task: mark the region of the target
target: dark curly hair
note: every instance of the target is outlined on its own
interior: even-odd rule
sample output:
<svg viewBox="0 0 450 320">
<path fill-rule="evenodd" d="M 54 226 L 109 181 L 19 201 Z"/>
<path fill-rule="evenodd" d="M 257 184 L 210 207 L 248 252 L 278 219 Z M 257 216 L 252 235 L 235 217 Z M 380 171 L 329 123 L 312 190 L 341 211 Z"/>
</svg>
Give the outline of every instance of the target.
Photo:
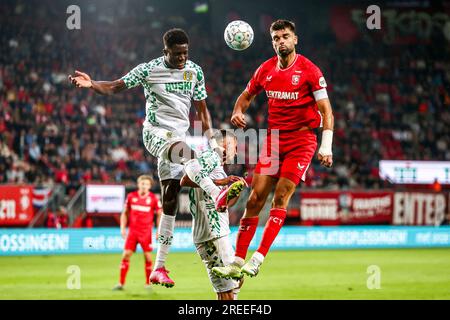
<svg viewBox="0 0 450 320">
<path fill-rule="evenodd" d="M 290 29 L 294 34 L 295 32 L 295 23 L 291 21 L 282 19 L 278 19 L 271 24 L 270 28 L 270 32 L 286 29 Z"/>
<path fill-rule="evenodd" d="M 165 47 L 170 48 L 174 45 L 178 45 L 189 44 L 189 39 L 187 33 L 183 30 L 179 28 L 174 28 L 169 30 L 164 34 L 163 38 L 163 42 Z"/>
</svg>

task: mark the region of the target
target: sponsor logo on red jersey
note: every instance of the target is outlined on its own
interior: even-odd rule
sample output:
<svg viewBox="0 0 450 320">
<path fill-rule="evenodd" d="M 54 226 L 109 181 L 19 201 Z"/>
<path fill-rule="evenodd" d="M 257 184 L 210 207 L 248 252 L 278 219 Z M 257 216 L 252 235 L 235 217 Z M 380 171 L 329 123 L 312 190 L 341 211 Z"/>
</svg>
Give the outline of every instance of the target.
<svg viewBox="0 0 450 320">
<path fill-rule="evenodd" d="M 146 212 L 150 212 L 151 208 L 151 206 L 135 205 L 131 205 L 131 209 L 134 211 Z"/>
<path fill-rule="evenodd" d="M 268 98 L 277 99 L 285 99 L 287 100 L 298 99 L 298 96 L 299 92 L 293 92 L 279 91 L 275 91 L 267 90 L 266 93 Z"/>
</svg>

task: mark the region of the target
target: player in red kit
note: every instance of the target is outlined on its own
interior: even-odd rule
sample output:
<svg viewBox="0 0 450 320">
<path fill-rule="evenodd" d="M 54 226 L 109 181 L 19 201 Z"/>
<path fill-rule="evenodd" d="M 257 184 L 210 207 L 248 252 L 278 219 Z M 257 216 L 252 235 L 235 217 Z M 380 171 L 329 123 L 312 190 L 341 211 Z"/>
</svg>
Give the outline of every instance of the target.
<svg viewBox="0 0 450 320">
<path fill-rule="evenodd" d="M 277 55 L 266 61 L 257 69 L 249 83 L 236 102 L 231 120 L 234 125 L 240 128 L 246 127 L 244 114 L 257 94 L 264 90 L 268 98 L 268 134 L 259 157 L 252 183 L 252 188 L 238 232 L 234 262 L 228 266 L 213 268 L 213 272 L 220 276 L 230 278 L 240 278 L 244 275 L 255 276 L 284 222 L 289 201 L 298 184 L 305 179 L 305 174 L 316 151 L 317 141 L 313 129 L 323 126 L 321 146 L 318 151 L 318 159 L 323 166 L 332 167 L 332 143 L 334 120 L 326 89 L 327 85 L 320 69 L 304 56 L 297 54 L 295 49 L 298 39 L 295 33 L 295 23 L 285 20 L 278 20 L 271 24 L 270 31 L 273 47 Z M 268 221 L 265 226 L 260 245 L 249 261 L 245 263 L 248 248 L 257 228 L 259 211 L 263 208 L 269 193 L 275 189 Z"/>
<path fill-rule="evenodd" d="M 152 231 L 154 216 L 156 213 L 158 222 L 161 211 L 161 206 L 157 197 L 150 191 L 152 184 L 152 177 L 145 175 L 141 175 L 137 180 L 138 190 L 133 192 L 129 193 L 126 199 L 124 210 L 120 218 L 120 223 L 121 235 L 126 240 L 120 268 L 120 280 L 118 285 L 112 289 L 117 290 L 123 290 L 129 266 L 131 256 L 136 250 L 137 244 L 139 243 L 144 253 L 145 261 L 145 265 L 146 285 L 149 286 L 149 279 L 152 269 L 152 260 L 151 256 L 152 248 Z M 128 223 L 128 235 L 126 228 Z"/>
</svg>

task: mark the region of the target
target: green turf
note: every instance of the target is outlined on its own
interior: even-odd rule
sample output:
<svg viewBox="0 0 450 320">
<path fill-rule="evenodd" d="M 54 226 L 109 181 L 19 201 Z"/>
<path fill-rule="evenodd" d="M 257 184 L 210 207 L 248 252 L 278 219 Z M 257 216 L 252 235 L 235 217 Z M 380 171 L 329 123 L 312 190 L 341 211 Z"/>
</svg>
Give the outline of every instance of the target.
<svg viewBox="0 0 450 320">
<path fill-rule="evenodd" d="M 450 299 L 450 249 L 400 249 L 395 250 L 297 251 L 273 251 L 267 257 L 259 275 L 255 278 L 246 278 L 239 299 Z M 172 271 L 170 274 L 176 282 L 176 286 L 169 289 L 154 285 L 151 291 L 144 289 L 144 271 L 142 254 L 137 254 L 132 257 L 125 292 L 112 292 L 111 288 L 117 283 L 120 259 L 120 254 L 98 255 L 76 255 L 13 257 L 0 257 L 0 299 L 216 299 L 211 287 L 202 263 L 196 253 L 170 253 L 168 267 Z M 78 265 L 81 270 L 81 290 L 68 290 L 66 284 L 69 276 L 66 272 L 69 265 Z M 381 289 L 368 290 L 366 283 L 368 277 L 367 270 L 369 265 L 377 265 L 381 270 Z"/>
</svg>

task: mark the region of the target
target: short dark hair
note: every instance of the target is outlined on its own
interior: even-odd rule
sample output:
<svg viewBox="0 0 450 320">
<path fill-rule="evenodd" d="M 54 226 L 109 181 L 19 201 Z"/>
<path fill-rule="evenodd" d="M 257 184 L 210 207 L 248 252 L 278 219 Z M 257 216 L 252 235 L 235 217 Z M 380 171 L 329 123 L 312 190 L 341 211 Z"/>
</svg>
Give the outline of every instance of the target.
<svg viewBox="0 0 450 320">
<path fill-rule="evenodd" d="M 286 29 L 290 29 L 294 34 L 295 32 L 295 23 L 289 20 L 279 19 L 278 19 L 271 24 L 270 28 L 270 32 Z"/>
<path fill-rule="evenodd" d="M 174 28 L 169 30 L 164 34 L 163 39 L 164 46 L 170 48 L 174 45 L 178 45 L 189 44 L 189 39 L 187 33 L 183 30 L 179 28 Z"/>
</svg>

